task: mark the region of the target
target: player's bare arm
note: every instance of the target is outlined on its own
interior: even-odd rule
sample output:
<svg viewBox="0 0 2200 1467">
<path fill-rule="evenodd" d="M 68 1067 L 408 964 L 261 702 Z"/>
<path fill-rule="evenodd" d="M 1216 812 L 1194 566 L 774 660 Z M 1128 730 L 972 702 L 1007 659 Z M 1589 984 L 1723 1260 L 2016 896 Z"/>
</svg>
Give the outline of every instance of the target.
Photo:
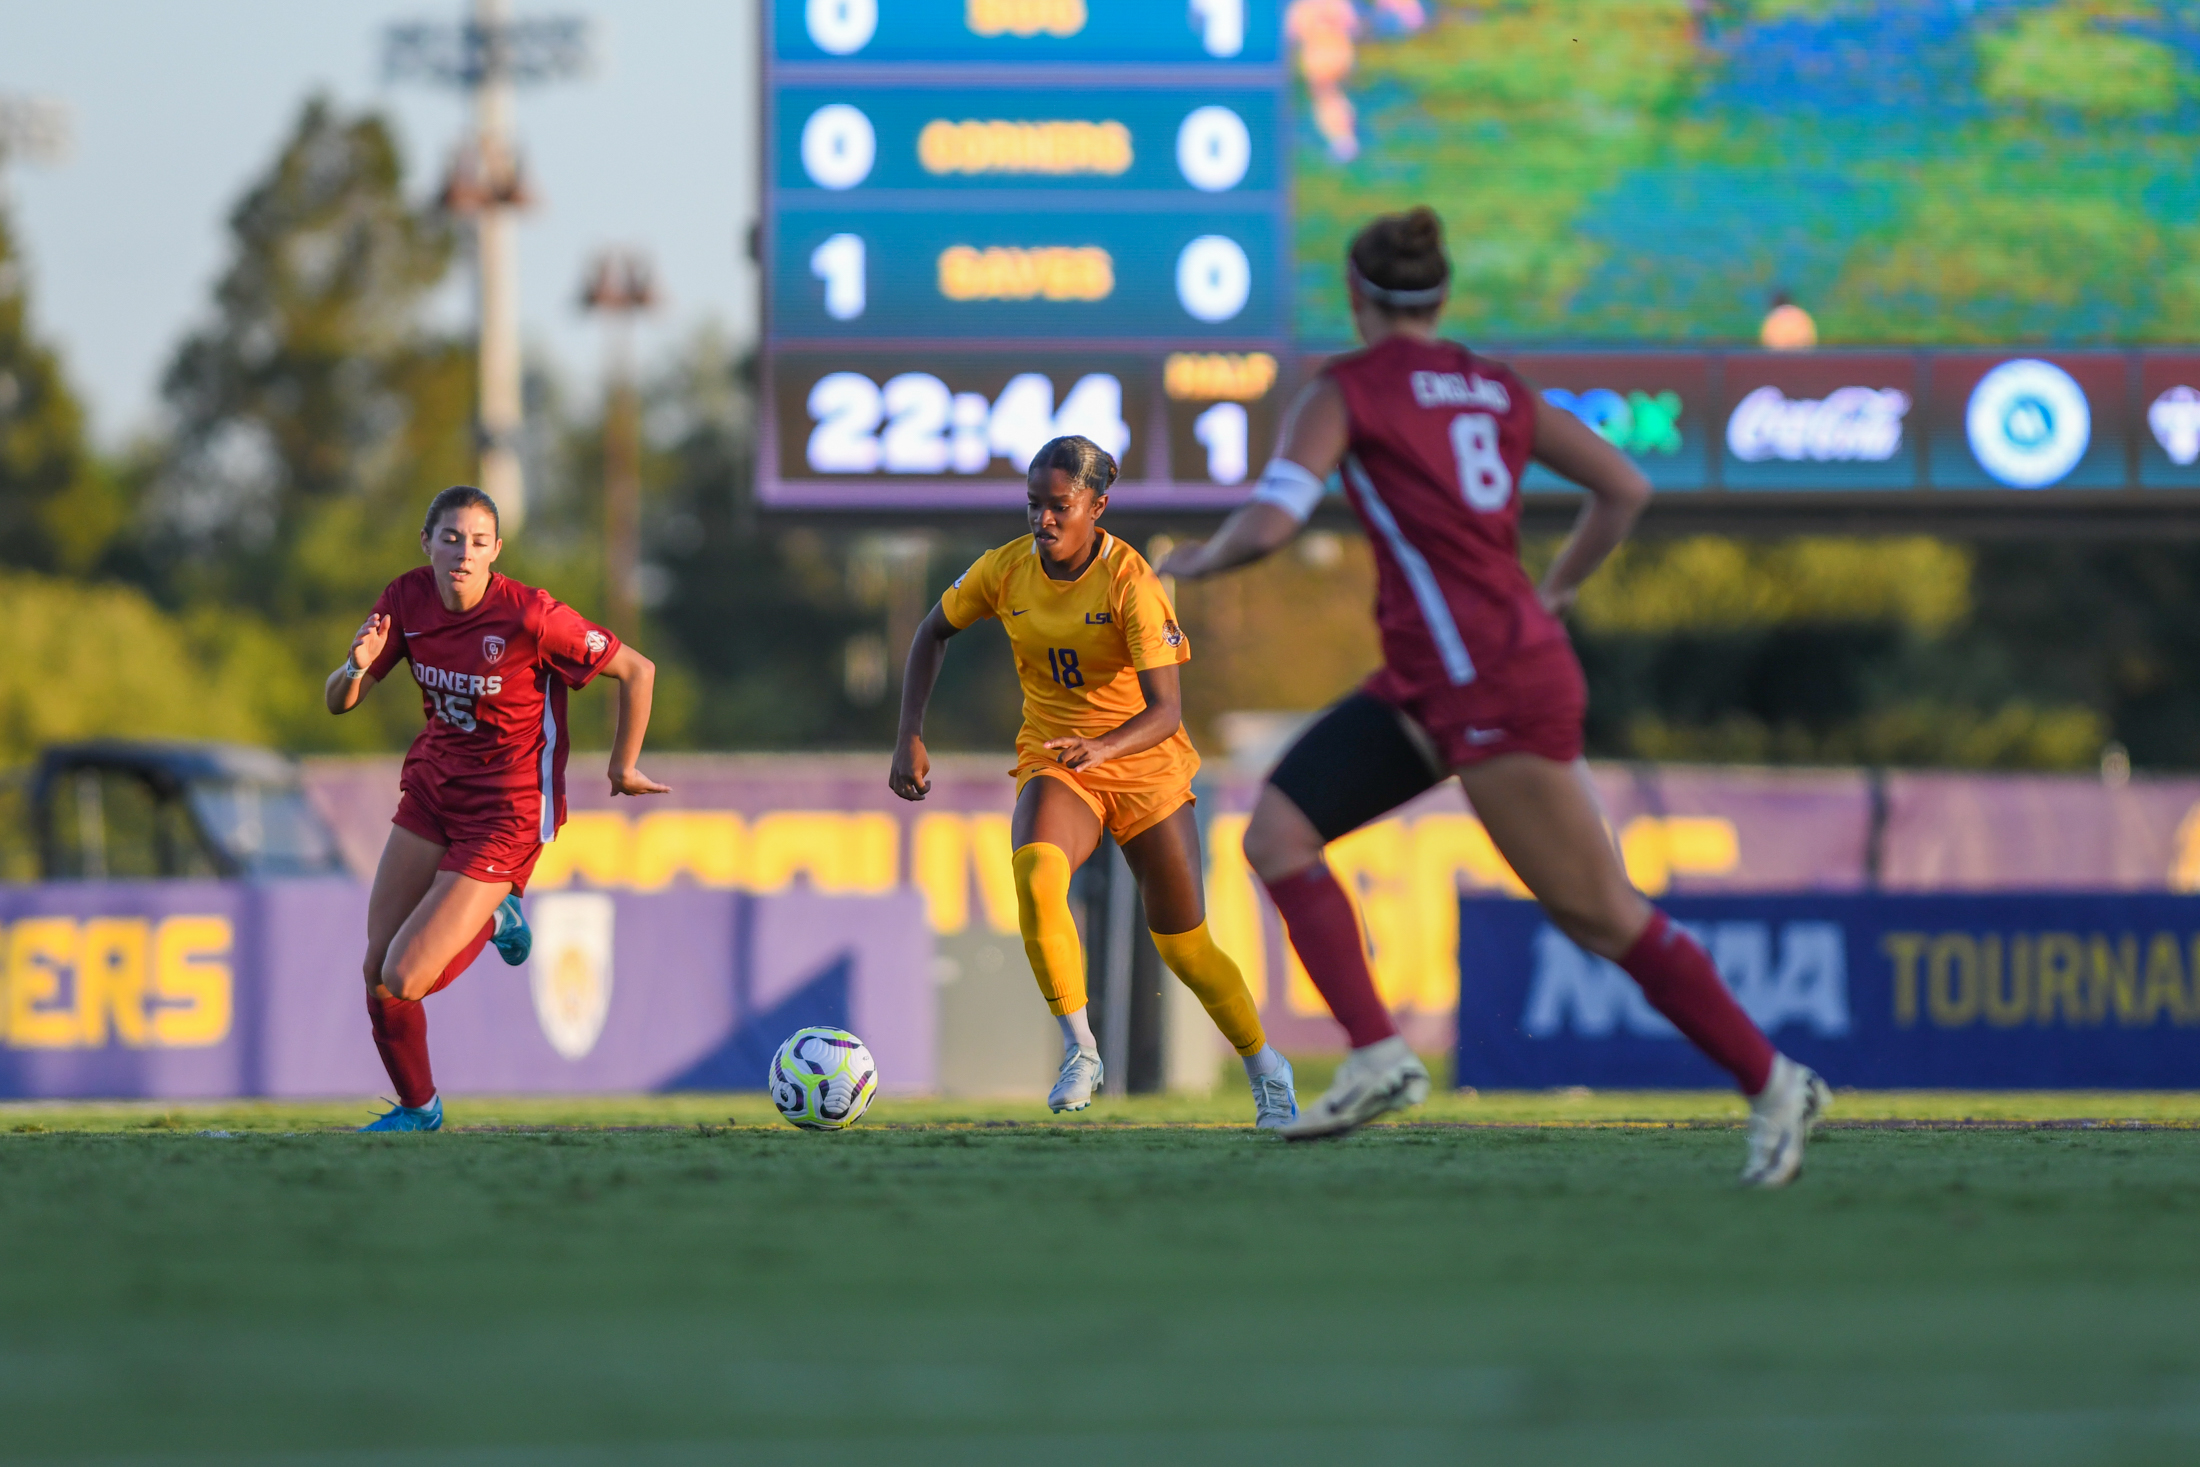
<svg viewBox="0 0 2200 1467">
<path fill-rule="evenodd" d="M 384 648 L 390 631 L 390 618 L 384 613 L 375 613 L 358 629 L 346 661 L 329 675 L 324 688 L 325 704 L 332 715 L 340 715 L 355 707 L 379 680 L 368 670 Z"/>
<path fill-rule="evenodd" d="M 897 796 L 910 801 L 922 800 L 929 793 L 929 758 L 921 737 L 926 712 L 944 662 L 947 641 L 961 631 L 947 618 L 943 606 L 936 603 L 913 636 L 905 668 L 900 713 L 888 785 Z"/>
<path fill-rule="evenodd" d="M 1339 465 L 1348 445 L 1348 418 L 1341 393 L 1327 377 L 1318 378 L 1303 388 L 1288 411 L 1277 454 L 1252 497 L 1234 512 L 1210 541 L 1186 543 L 1172 551 L 1156 569 L 1161 574 L 1196 580 L 1261 560 L 1285 546 L 1299 533 L 1306 520 L 1268 495 L 1272 483 L 1291 479 L 1301 491 L 1309 481 L 1318 487 Z"/>
<path fill-rule="evenodd" d="M 1147 707 L 1108 734 L 1092 737 L 1070 737 L 1046 741 L 1043 747 L 1056 752 L 1063 766 L 1072 770 L 1091 770 L 1112 759 L 1126 757 L 1157 746 L 1175 734 L 1182 724 L 1179 666 L 1174 664 L 1137 672 L 1137 679 Z"/>
<path fill-rule="evenodd" d="M 670 793 L 670 787 L 653 781 L 639 770 L 638 763 L 651 708 L 655 669 L 653 662 L 630 646 L 622 645 L 601 672 L 619 682 L 617 724 L 608 771 L 611 795 L 637 795 Z"/>
<path fill-rule="evenodd" d="M 1589 495 L 1568 537 L 1542 579 L 1537 593 L 1548 610 L 1562 612 L 1571 606 L 1580 586 L 1626 537 L 1651 497 L 1651 486 L 1637 465 L 1573 414 L 1546 401 L 1539 392 L 1534 394 L 1536 409 L 1533 454 L 1536 460 L 1588 490 Z"/>
</svg>

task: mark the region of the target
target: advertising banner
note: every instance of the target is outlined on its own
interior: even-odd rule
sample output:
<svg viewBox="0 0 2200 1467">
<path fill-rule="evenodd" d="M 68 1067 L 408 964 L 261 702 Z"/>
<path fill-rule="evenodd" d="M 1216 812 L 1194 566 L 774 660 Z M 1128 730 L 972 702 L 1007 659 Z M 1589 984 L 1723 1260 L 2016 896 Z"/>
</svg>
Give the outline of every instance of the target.
<svg viewBox="0 0 2200 1467">
<path fill-rule="evenodd" d="M 1658 491 L 1697 490 L 1710 484 L 1710 392 L 1709 359 L 1702 353 L 1629 352 L 1589 354 L 1521 353 L 1509 360 L 1541 390 L 1548 401 L 1571 412 L 1634 461 Z M 1575 486 L 1533 463 L 1519 485 L 1524 493 L 1572 490 Z"/>
<path fill-rule="evenodd" d="M 2054 354 L 1943 352 L 1931 358 L 1929 480 L 1935 489 L 2114 489 L 2128 484 L 2126 399 L 2130 361 L 2124 354 L 2103 352 Z"/>
<path fill-rule="evenodd" d="M 1664 906 L 1704 944 L 1736 998 L 1781 1050 L 1819 1070 L 1833 1085 L 1869 1088 L 2193 1088 L 2200 1079 L 2200 897 L 2034 893 L 1972 896 L 1842 895 L 1674 898 Z M 1562 937 L 1531 902 L 1467 898 L 1461 903 L 1457 1083 L 1494 1089 L 1575 1085 L 1616 1088 L 1721 1087 L 1730 1082 L 1652 1009 L 1626 974 Z"/>
<path fill-rule="evenodd" d="M 1918 461 L 1910 419 L 1918 397 L 1916 353 L 1740 353 L 1724 359 L 1724 485 L 1735 490 L 1911 489 L 1918 484 Z"/>
<path fill-rule="evenodd" d="M 438 1081 L 455 1092 L 550 1093 L 760 1088 L 768 1057 L 789 1031 L 814 1022 L 854 1029 L 872 1047 L 887 1090 L 928 1091 L 936 1084 L 931 980 L 923 905 L 913 893 L 851 899 L 798 890 L 769 895 L 687 888 L 663 893 L 550 892 L 528 900 L 537 941 L 528 964 L 509 969 L 492 952 L 426 1005 Z M 387 1087 L 368 1033 L 360 969 L 367 888 L 347 880 L 266 883 L 134 882 L 0 886 L 0 1098 L 372 1095 Z"/>
<path fill-rule="evenodd" d="M 2146 428 L 2137 434 L 2139 483 L 2146 488 L 2200 489 L 2200 352 L 2147 352 L 2140 357 L 2139 404 Z"/>
</svg>

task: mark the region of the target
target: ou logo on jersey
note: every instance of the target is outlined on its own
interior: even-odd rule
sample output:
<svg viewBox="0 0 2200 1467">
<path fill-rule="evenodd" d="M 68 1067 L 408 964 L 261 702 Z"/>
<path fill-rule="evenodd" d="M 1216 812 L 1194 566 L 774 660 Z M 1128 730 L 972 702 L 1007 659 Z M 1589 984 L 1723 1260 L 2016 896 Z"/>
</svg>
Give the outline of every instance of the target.
<svg viewBox="0 0 2200 1467">
<path fill-rule="evenodd" d="M 1501 510 L 1509 503 L 1514 485 L 1512 475 L 1502 456 L 1498 422 L 1489 414 L 1471 413 L 1457 415 L 1451 422 L 1449 433 L 1457 463 L 1462 496 L 1469 507 L 1484 513 Z"/>
</svg>

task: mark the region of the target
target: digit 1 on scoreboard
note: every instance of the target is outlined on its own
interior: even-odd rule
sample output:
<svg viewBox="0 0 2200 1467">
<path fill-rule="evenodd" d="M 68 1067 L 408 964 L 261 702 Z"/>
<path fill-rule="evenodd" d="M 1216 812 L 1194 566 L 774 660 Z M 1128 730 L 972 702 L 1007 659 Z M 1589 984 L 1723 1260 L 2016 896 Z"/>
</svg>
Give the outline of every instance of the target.
<svg viewBox="0 0 2200 1467">
<path fill-rule="evenodd" d="M 829 237 L 812 252 L 808 263 L 812 275 L 824 283 L 824 303 L 828 316 L 841 321 L 857 319 L 863 315 L 866 305 L 866 247 L 861 236 L 851 233 L 839 233 Z"/>
<path fill-rule="evenodd" d="M 1208 478 L 1216 485 L 1233 485 L 1243 482 L 1249 471 L 1249 416 L 1244 405 L 1236 402 L 1218 402 L 1201 413 L 1193 424 L 1193 436 L 1207 451 Z"/>
</svg>

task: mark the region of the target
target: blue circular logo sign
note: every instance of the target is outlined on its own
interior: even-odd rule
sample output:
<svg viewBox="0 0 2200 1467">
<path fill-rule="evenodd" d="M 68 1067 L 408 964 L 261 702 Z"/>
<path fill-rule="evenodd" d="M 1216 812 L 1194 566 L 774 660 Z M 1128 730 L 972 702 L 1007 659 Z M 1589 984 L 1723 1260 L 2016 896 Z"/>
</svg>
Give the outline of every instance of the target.
<svg viewBox="0 0 2200 1467">
<path fill-rule="evenodd" d="M 2035 359 L 2020 359 L 2001 364 L 1985 374 L 1972 393 L 1966 411 L 1966 429 L 1970 448 L 1981 466 L 2000 483 L 2021 489 L 2047 488 L 2071 473 L 2090 443 L 2090 407 L 2084 392 L 2069 374 L 2053 364 Z"/>
</svg>

